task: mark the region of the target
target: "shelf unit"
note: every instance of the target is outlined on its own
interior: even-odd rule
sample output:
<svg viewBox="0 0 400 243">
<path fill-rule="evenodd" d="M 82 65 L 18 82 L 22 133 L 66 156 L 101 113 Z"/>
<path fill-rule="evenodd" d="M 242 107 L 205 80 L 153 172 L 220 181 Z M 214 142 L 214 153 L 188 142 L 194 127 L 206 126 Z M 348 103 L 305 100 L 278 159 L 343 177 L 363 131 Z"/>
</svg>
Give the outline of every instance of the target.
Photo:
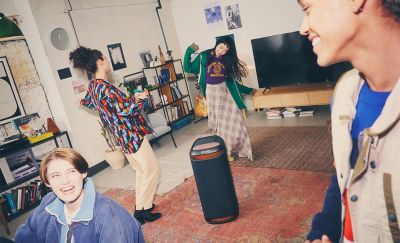
<svg viewBox="0 0 400 243">
<path fill-rule="evenodd" d="M 124 77 L 124 86 L 127 88 L 131 87 L 131 91 L 128 88 L 128 92 L 132 93 L 132 91 L 140 85 L 142 89 L 147 88 L 150 95 L 149 101 L 145 108 L 146 113 L 162 112 L 169 126 L 179 122 L 188 117 L 193 116 L 194 120 L 194 111 L 192 102 L 190 97 L 188 83 L 183 68 L 181 59 L 174 60 L 168 61 L 164 64 L 152 67 L 143 68 L 142 71 L 131 74 Z"/>
<path fill-rule="evenodd" d="M 330 100 L 335 86 L 327 83 L 318 83 L 314 84 L 293 85 L 289 86 L 275 87 L 270 90 L 258 90 L 253 98 L 254 108 L 257 110 L 264 108 L 293 107 L 298 106 L 305 106 L 326 105 L 330 104 Z"/>
</svg>

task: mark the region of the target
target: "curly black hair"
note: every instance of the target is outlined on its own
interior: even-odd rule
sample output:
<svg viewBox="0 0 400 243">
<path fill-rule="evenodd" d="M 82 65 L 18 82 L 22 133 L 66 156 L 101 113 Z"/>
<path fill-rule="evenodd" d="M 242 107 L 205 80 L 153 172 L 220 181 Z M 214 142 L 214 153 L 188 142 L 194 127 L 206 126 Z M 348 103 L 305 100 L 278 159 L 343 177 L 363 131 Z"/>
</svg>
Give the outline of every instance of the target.
<svg viewBox="0 0 400 243">
<path fill-rule="evenodd" d="M 395 17 L 396 21 L 400 23 L 400 0 L 381 0 L 381 2 L 384 7 L 389 13 Z"/>
<path fill-rule="evenodd" d="M 80 68 L 85 70 L 89 76 L 93 75 L 97 70 L 97 66 L 96 62 L 100 59 L 103 60 L 103 56 L 101 52 L 99 50 L 87 48 L 87 47 L 80 46 L 69 54 L 69 60 L 73 62 L 73 67 L 76 68 Z"/>
</svg>

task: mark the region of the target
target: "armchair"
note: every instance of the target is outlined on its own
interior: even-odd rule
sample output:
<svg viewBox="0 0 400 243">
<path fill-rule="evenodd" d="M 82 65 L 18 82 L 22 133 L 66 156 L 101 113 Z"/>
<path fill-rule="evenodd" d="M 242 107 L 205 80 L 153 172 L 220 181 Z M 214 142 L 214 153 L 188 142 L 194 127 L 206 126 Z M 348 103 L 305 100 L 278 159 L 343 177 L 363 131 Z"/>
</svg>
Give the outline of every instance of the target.
<svg viewBox="0 0 400 243">
<path fill-rule="evenodd" d="M 154 130 L 155 134 L 150 134 L 146 135 L 147 139 L 149 140 L 150 144 L 153 144 L 163 137 L 169 134 L 174 144 L 175 148 L 177 148 L 177 147 L 176 143 L 172 134 L 172 130 L 170 126 L 168 126 L 167 122 L 164 116 L 157 112 L 155 112 L 153 113 L 146 114 L 148 119 L 148 121 L 147 121 L 152 128 Z"/>
</svg>

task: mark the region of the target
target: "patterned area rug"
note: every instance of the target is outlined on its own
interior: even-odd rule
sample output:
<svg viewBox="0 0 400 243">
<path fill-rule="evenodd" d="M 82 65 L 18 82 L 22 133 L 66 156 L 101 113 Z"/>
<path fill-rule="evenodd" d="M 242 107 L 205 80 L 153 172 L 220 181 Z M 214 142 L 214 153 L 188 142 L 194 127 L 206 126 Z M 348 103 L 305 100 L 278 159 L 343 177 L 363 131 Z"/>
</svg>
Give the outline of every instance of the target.
<svg viewBox="0 0 400 243">
<path fill-rule="evenodd" d="M 309 228 L 312 217 L 321 207 L 322 199 L 329 181 L 329 176 L 325 173 L 303 171 L 281 170 L 264 168 L 232 167 L 232 171 L 237 195 L 239 200 L 240 214 L 237 220 L 229 223 L 218 225 L 207 224 L 204 219 L 194 178 L 193 176 L 172 191 L 162 196 L 156 196 L 156 211 L 161 212 L 164 216 L 155 222 L 143 224 L 143 229 L 146 242 L 283 242 L 302 242 Z M 111 189 L 103 193 L 117 201 L 131 212 L 134 208 L 134 191 L 119 189 Z"/>
<path fill-rule="evenodd" d="M 329 172 L 334 172 L 333 163 L 333 157 L 331 147 L 331 139 L 326 126 L 305 126 L 289 127 L 285 127 L 248 127 L 249 134 L 253 152 L 253 161 L 243 158 L 236 159 L 232 164 L 236 166 L 257 167 L 280 168 L 284 169 L 308 171 Z"/>
</svg>

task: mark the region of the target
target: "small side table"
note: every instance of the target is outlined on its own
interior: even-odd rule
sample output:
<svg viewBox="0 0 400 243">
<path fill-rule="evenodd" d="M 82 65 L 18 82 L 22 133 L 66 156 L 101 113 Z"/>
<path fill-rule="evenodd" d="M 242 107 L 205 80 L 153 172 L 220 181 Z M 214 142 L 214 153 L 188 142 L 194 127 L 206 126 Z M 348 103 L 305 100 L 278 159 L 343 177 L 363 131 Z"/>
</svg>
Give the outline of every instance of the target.
<svg viewBox="0 0 400 243">
<path fill-rule="evenodd" d="M 1 198 L 0 201 L 0 219 L 5 229 L 7 234 L 10 235 L 10 232 L 8 224 L 3 211 L 3 204 L 4 204 L 6 200 L 3 198 Z"/>
</svg>

